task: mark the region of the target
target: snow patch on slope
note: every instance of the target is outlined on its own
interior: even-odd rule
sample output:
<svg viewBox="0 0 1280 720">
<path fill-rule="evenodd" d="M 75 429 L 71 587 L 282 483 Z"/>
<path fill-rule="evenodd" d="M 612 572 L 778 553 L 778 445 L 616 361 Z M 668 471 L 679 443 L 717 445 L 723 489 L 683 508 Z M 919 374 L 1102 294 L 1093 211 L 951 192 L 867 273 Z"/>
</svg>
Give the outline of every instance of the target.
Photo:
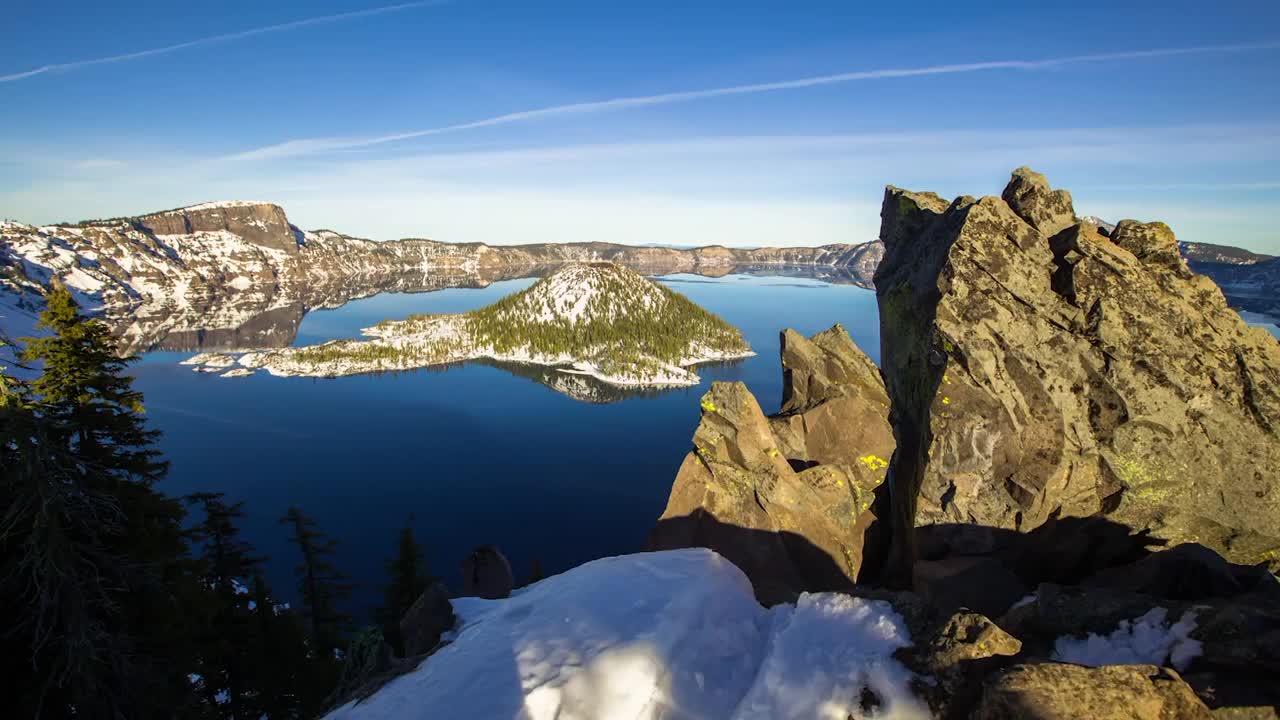
<svg viewBox="0 0 1280 720">
<path fill-rule="evenodd" d="M 926 718 L 928 712 L 909 692 L 910 673 L 892 658 L 893 651 L 909 643 L 903 620 L 884 602 L 831 594 L 803 595 L 797 604 L 765 609 L 756 603 L 749 582 L 736 567 L 708 549 L 691 549 L 605 558 L 535 584 L 506 600 L 461 599 L 453 601 L 460 623 L 454 642 L 362 702 L 345 705 L 327 716 L 333 720 L 380 720 L 428 718 L 525 718 L 535 720 L 686 718 L 777 719 L 781 718 L 886 719 Z M 872 716 L 860 708 L 865 687 L 882 703 Z"/>
<path fill-rule="evenodd" d="M 1195 614 L 1189 610 L 1175 623 L 1168 623 L 1166 608 L 1156 607 L 1137 619 L 1121 621 L 1116 630 L 1105 636 L 1090 633 L 1086 638 L 1061 637 L 1056 640 L 1052 659 L 1092 667 L 1108 665 L 1148 664 L 1159 666 L 1170 664 L 1178 671 L 1183 671 L 1201 652 L 1201 643 L 1189 636 L 1196 629 Z"/>
</svg>

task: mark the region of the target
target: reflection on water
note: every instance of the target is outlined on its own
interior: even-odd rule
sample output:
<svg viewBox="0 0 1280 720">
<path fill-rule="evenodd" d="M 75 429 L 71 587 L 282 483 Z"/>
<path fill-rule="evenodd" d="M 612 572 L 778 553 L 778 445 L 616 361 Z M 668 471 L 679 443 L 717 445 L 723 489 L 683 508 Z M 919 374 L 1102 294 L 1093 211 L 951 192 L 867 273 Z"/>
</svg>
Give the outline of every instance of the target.
<svg viewBox="0 0 1280 720">
<path fill-rule="evenodd" d="M 592 376 L 571 372 L 566 372 L 567 368 L 495 361 L 486 359 L 474 362 L 498 368 L 516 376 L 531 380 L 579 401 L 602 404 L 637 398 L 653 398 L 684 387 L 626 387 L 606 383 Z M 727 368 L 740 364 L 740 359 L 721 362 L 703 364 L 699 368 Z"/>
<path fill-rule="evenodd" d="M 699 386 L 635 392 L 591 384 L 551 368 L 472 362 L 446 368 L 330 379 L 273 377 L 262 373 L 230 380 L 177 364 L 191 351 L 150 351 L 131 369 L 145 398 L 151 427 L 162 431 L 160 448 L 173 465 L 162 489 L 174 495 L 217 490 L 245 503 L 244 538 L 270 559 L 266 569 L 275 590 L 292 601 L 296 552 L 277 521 L 290 505 L 299 505 L 340 542 L 338 564 L 359 586 L 347 609 L 361 618 L 377 602 L 384 575 L 381 560 L 394 550 L 395 532 L 410 512 L 435 574 L 456 586 L 459 560 L 477 544 L 501 546 L 523 578 L 536 558 L 547 572 L 557 572 L 598 557 L 642 550 L 649 529 L 662 511 L 700 413 L 699 398 L 713 381 L 744 381 L 767 413 L 781 405 L 780 329 L 789 326 L 808 336 L 840 321 L 874 360 L 879 354 L 879 328 L 874 293 L 850 285 L 825 285 L 808 280 L 731 276 L 716 280 L 681 275 L 659 278 L 740 329 L 758 355 L 737 362 L 698 366 Z M 461 312 L 487 305 L 532 283 L 533 279 L 509 279 L 433 292 L 390 292 L 349 302 L 338 309 L 302 312 L 300 323 L 284 311 L 255 330 L 275 344 L 312 343 L 353 335 L 379 320 L 416 313 Z M 257 336 L 243 328 L 240 335 L 192 332 L 175 335 L 175 342 L 244 342 Z"/>
<path fill-rule="evenodd" d="M 440 273 L 348 278 L 344 284 L 316 285 L 308 288 L 306 299 L 277 296 L 256 288 L 215 301 L 188 303 L 184 305 L 141 306 L 128 313 L 107 317 L 126 352 L 177 351 L 240 351 L 281 348 L 296 344 L 304 319 L 312 310 L 335 309 L 351 301 L 377 295 L 426 293 L 459 288 L 482 289 L 511 280 L 538 278 L 553 270 L 554 266 L 524 266 L 506 271 L 491 270 L 484 273 Z M 782 280 L 771 285 L 819 289 L 834 284 L 867 286 L 849 271 L 841 268 L 744 265 L 704 269 L 700 279 L 689 274 L 663 278 L 663 268 L 636 268 L 671 284 L 722 283 L 724 278 L 765 276 L 800 279 L 805 283 L 793 283 Z M 558 368 L 489 361 L 490 365 L 534 381 L 583 402 L 608 403 L 627 398 L 655 396 L 672 388 L 628 388 L 608 384 L 591 377 L 566 372 Z M 328 332 L 303 344 L 359 334 Z M 370 326 L 391 316 L 369 320 Z"/>
</svg>

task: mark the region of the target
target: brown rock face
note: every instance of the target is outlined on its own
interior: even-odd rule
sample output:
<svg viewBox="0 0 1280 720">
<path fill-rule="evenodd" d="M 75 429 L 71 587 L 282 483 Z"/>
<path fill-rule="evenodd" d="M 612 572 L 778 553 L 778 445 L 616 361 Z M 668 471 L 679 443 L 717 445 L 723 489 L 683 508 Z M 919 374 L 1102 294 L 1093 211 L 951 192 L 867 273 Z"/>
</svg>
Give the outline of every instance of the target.
<svg viewBox="0 0 1280 720">
<path fill-rule="evenodd" d="M 438 582 L 434 582 L 421 594 L 399 623 L 403 648 L 403 656 L 411 657 L 431 652 L 439 643 L 442 634 L 453 627 L 456 619 L 449 600 L 447 587 Z"/>
<path fill-rule="evenodd" d="M 1280 345 L 1262 330 L 1246 326 L 1212 282 L 1189 271 L 1178 256 L 1176 240 L 1166 226 L 1125 221 L 1106 239 L 1089 223 L 1066 223 L 1074 217 L 1067 193 L 1051 190 L 1040 175 L 1019 169 L 1001 198 L 959 198 L 949 203 L 935 195 L 887 188 L 882 214 L 882 236 L 887 252 L 875 278 L 880 309 L 883 369 L 898 446 L 890 474 L 893 488 L 910 488 L 895 505 L 894 524 L 962 523 L 1019 530 L 1033 529 L 1052 517 L 1100 515 L 1172 542 L 1200 541 L 1239 563 L 1277 562 L 1280 524 Z M 914 551 L 909 533 L 895 547 L 893 568 L 902 576 Z"/>
<path fill-rule="evenodd" d="M 480 546 L 464 559 L 461 567 L 463 578 L 463 596 L 471 596 L 489 599 L 500 599 L 509 597 L 514 587 L 514 578 L 509 561 L 501 551 L 491 546 Z"/>
<path fill-rule="evenodd" d="M 863 546 L 872 539 L 873 513 L 892 442 L 886 418 L 888 398 L 880 387 L 876 368 L 838 326 L 807 339 L 789 330 L 783 333 L 783 357 L 786 368 L 783 413 L 768 419 L 743 383 L 715 383 L 702 400 L 702 419 L 694 435 L 694 450 L 686 456 L 674 483 L 667 507 L 650 537 L 651 549 L 706 547 L 719 552 L 745 572 L 762 602 L 769 604 L 790 600 L 802 591 L 847 590 L 864 570 Z"/>
<path fill-rule="evenodd" d="M 282 251 L 292 255 L 298 252 L 299 244 L 282 208 L 278 205 L 261 203 L 211 203 L 206 205 L 159 213 L 138 218 L 138 224 L 156 235 L 183 235 L 201 232 L 230 232 L 257 246 Z"/>
<path fill-rule="evenodd" d="M 1014 170 L 1009 183 L 1002 194 L 1002 198 L 1019 217 L 1048 238 L 1077 223 L 1070 194 L 1064 190 L 1051 190 L 1046 177 L 1025 167 Z"/>
<path fill-rule="evenodd" d="M 888 399 L 877 367 L 853 342 L 845 330 L 839 324 L 808 339 L 790 329 L 781 333 L 781 360 L 783 368 L 783 394 L 781 412 L 770 419 L 770 425 L 786 457 L 825 465 L 836 464 L 866 468 L 882 464 L 870 456 L 887 460 L 893 448 L 893 436 L 887 423 Z"/>
<path fill-rule="evenodd" d="M 1209 720 L 1211 713 L 1185 682 L 1171 669 L 1145 665 L 1111 666 L 1091 668 L 1055 663 L 1015 666 L 992 678 L 986 686 L 981 703 L 973 717 L 979 720 L 1074 720 L 1085 717 L 1101 720 Z"/>
</svg>

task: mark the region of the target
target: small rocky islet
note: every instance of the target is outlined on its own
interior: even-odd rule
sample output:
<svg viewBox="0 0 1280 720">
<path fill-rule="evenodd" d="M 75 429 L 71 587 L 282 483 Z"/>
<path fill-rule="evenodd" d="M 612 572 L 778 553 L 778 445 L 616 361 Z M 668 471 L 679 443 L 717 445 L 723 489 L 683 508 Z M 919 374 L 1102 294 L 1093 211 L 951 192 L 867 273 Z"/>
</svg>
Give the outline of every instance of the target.
<svg viewBox="0 0 1280 720">
<path fill-rule="evenodd" d="M 737 329 L 670 289 L 620 265 L 605 262 L 564 264 L 530 287 L 483 308 L 459 314 L 419 315 L 363 329 L 367 340 L 338 340 L 316 345 L 234 355 L 213 353 L 198 355 L 187 361 L 199 370 L 219 370 L 238 363 L 240 369 L 262 368 L 274 375 L 326 377 L 405 370 L 484 359 L 497 362 L 549 366 L 564 374 L 588 376 L 607 384 L 630 387 L 662 387 L 696 385 L 701 379 L 689 368 L 702 363 L 737 359 L 755 355 Z"/>
</svg>

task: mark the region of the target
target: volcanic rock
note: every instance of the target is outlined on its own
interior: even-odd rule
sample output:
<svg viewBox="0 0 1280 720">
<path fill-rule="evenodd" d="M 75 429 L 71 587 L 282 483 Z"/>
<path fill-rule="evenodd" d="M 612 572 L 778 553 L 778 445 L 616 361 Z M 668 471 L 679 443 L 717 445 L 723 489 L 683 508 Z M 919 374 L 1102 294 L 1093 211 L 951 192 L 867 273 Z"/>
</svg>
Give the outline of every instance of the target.
<svg viewBox="0 0 1280 720">
<path fill-rule="evenodd" d="M 1171 669 L 1145 665 L 1108 666 L 1090 668 L 1057 663 L 1014 666 L 991 678 L 984 690 L 982 701 L 973 717 L 979 720 L 1075 720 L 1086 717 L 1096 720 L 1210 720 L 1210 712 L 1178 674 Z"/>
<path fill-rule="evenodd" d="M 874 524 L 878 493 L 892 444 L 886 418 L 887 402 L 875 367 L 838 326 L 806 339 L 790 330 L 782 333 L 785 380 L 783 413 L 768 419 L 744 384 L 716 382 L 702 398 L 702 418 L 694 436 L 694 447 L 680 467 L 666 509 L 649 538 L 652 550 L 697 546 L 715 549 L 745 572 L 762 602 L 772 604 L 793 599 L 800 591 L 847 590 L 867 570 L 863 560 L 864 545 L 875 542 Z"/>
<path fill-rule="evenodd" d="M 1040 175 L 1020 168 L 1001 197 L 945 199 L 888 187 L 882 210 L 882 236 L 887 252 L 875 278 L 880 309 L 883 375 L 893 407 L 892 423 L 898 444 L 890 474 L 893 487 L 920 488 L 894 510 L 894 525 L 952 523 L 1028 531 L 1055 517 L 1100 515 L 1169 543 L 1200 542 L 1238 563 L 1280 562 L 1280 345 L 1262 329 L 1250 328 L 1228 306 L 1214 282 L 1190 272 L 1179 257 L 1175 237 L 1164 224 L 1121 221 L 1108 240 L 1090 223 L 1075 223 L 1068 193 L 1051 190 Z M 903 533 L 892 563 L 900 581 L 915 554 L 910 533 Z"/>
</svg>

